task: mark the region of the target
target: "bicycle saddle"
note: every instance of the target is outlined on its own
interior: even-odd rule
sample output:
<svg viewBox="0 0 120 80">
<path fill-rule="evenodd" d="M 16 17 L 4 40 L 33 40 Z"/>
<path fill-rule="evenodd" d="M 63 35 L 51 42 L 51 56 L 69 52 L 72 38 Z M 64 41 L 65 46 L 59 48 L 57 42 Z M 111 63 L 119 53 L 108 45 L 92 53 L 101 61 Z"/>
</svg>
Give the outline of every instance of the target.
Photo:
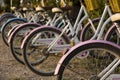
<svg viewBox="0 0 120 80">
<path fill-rule="evenodd" d="M 27 7 L 23 7 L 22 9 L 23 11 L 27 11 L 29 9 Z"/>
<path fill-rule="evenodd" d="M 57 7 L 53 7 L 55 8 L 52 8 L 52 12 L 55 13 L 62 13 L 63 11 L 63 10 Z"/>
<path fill-rule="evenodd" d="M 34 9 L 37 11 L 44 12 L 45 10 L 41 7 L 39 6 Z"/>
<path fill-rule="evenodd" d="M 16 10 L 16 8 L 17 7 L 13 6 L 12 5 L 11 10 L 15 11 L 13 10 Z"/>
<path fill-rule="evenodd" d="M 115 13 L 117 14 L 113 14 L 110 18 L 111 18 L 111 21 L 116 22 L 118 22 L 119 21 L 120 23 L 120 13 Z"/>
</svg>

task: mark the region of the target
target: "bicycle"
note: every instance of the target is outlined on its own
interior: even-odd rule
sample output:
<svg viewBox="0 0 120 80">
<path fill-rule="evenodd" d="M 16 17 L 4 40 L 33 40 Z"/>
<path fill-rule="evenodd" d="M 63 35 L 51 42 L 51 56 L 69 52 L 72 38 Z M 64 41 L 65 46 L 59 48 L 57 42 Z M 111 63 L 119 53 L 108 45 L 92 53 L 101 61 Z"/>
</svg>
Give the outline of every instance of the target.
<svg viewBox="0 0 120 80">
<path fill-rule="evenodd" d="M 119 67 L 118 69 L 120 62 L 120 56 L 119 54 L 120 50 L 120 46 L 112 42 L 107 41 L 103 40 L 87 40 L 89 41 L 82 42 L 69 49 L 69 50 L 59 61 L 55 71 L 54 75 L 58 76 L 58 80 L 62 80 L 67 79 L 71 80 L 76 79 L 74 80 L 79 79 L 92 80 L 103 80 L 116 79 L 116 77 L 110 78 L 113 75 L 120 74 Z M 116 22 L 120 20 L 119 15 L 120 17 L 120 14 L 114 14 L 109 18 L 107 19 L 106 24 L 111 20 L 112 22 Z M 94 54 L 94 56 L 88 55 L 90 54 Z M 102 59 L 100 59 L 101 57 L 102 55 Z M 78 70 L 75 70 L 76 69 Z"/>
<path fill-rule="evenodd" d="M 79 42 L 79 40 L 77 36 L 77 35 L 79 31 L 81 26 L 82 26 L 82 23 L 86 18 L 92 23 L 90 24 L 94 26 L 93 23 L 98 21 L 100 19 L 96 19 L 92 21 L 91 20 L 88 15 L 86 9 L 83 4 L 81 1 L 81 5 L 80 12 L 79 10 L 78 16 L 74 25 L 74 28 L 71 24 L 68 18 L 66 21 L 66 25 L 61 32 L 59 29 L 58 29 L 54 27 L 48 26 L 42 26 L 38 28 L 36 28 L 29 33 L 24 39 L 21 46 L 21 49 L 23 49 L 23 54 L 25 61 L 25 62 L 29 69 L 30 69 L 37 74 L 44 76 L 49 76 L 54 75 L 53 72 L 54 74 L 55 65 L 56 63 L 57 65 L 58 58 L 59 60 L 62 55 L 63 57 L 63 54 L 58 54 L 65 48 L 70 48 L 71 46 L 72 45 L 74 46 L 74 43 L 72 44 L 71 45 L 70 42 L 69 38 L 72 38 L 73 41 L 74 39 L 76 43 L 75 44 Z M 50 64 L 50 65 L 47 63 L 49 63 L 49 59 L 53 59 L 52 57 L 56 57 L 54 59 L 56 59 L 54 63 L 54 64 Z M 30 64 L 34 62 L 39 62 L 37 61 L 41 61 L 41 64 L 34 66 Z M 42 68 L 39 70 L 39 67 L 43 65 L 49 65 L 42 69 Z M 83 11 L 86 14 L 81 18 Z M 49 66 L 50 68 L 52 69 L 47 71 L 46 67 L 47 68 Z M 30 55 L 27 54 L 29 53 L 31 52 L 31 55 Z M 34 51 L 32 50 L 38 50 L 36 51 L 32 52 Z M 36 54 L 36 56 L 34 55 L 32 55 L 32 54 Z M 38 55 L 37 52 L 40 52 Z M 52 65 L 54 67 L 50 67 Z M 33 58 L 36 57 L 37 57 L 38 58 Z M 63 33 L 66 32 L 65 34 Z M 39 66 L 38 68 L 37 66 L 38 66 Z M 67 16 L 66 17 L 67 19 Z M 55 38 L 56 37 L 58 38 Z M 55 55 L 56 53 L 56 56 Z"/>
</svg>

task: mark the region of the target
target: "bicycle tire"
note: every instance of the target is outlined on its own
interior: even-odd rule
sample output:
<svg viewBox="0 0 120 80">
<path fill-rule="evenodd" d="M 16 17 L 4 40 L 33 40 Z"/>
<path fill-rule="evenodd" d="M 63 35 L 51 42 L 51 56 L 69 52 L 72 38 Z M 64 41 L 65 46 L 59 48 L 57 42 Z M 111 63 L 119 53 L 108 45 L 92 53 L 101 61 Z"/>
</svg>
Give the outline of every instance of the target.
<svg viewBox="0 0 120 80">
<path fill-rule="evenodd" d="M 0 29 L 4 23 L 9 19 L 11 18 L 15 18 L 17 17 L 10 13 L 7 13 L 3 14 L 0 18 Z"/>
<path fill-rule="evenodd" d="M 23 58 L 20 57 L 24 57 L 21 55 L 23 54 L 20 47 L 23 39 L 24 39 L 25 35 L 26 35 L 33 29 L 39 26 L 40 26 L 40 24 L 32 23 L 26 23 L 22 24 L 15 29 L 11 34 L 8 39 L 9 46 L 12 53 L 12 54 L 17 61 L 22 64 L 24 64 L 24 62 Z M 25 32 L 23 33 L 25 34 L 20 35 L 18 34 L 23 30 L 30 30 Z M 20 42 L 19 43 L 19 41 L 20 41 Z"/>
<path fill-rule="evenodd" d="M 83 27 L 83 29 L 81 30 L 81 34 L 80 34 L 80 41 L 86 41 L 86 40 L 89 40 L 94 35 L 93 31 L 91 30 L 90 26 L 91 26 L 91 23 L 89 22 Z M 97 26 L 100 20 L 100 18 L 96 18 L 92 20 L 95 27 Z M 95 23 L 97 23 L 97 25 Z M 88 32 L 90 32 L 89 34 Z M 86 34 L 87 32 L 88 34 Z M 89 30 L 90 27 L 90 30 Z M 87 37 L 86 36 L 87 36 Z M 87 39 L 86 39 L 87 38 Z"/>
<path fill-rule="evenodd" d="M 1 34 L 2 34 L 2 38 L 5 44 L 8 46 L 9 46 L 8 42 L 7 41 L 8 40 L 8 36 L 7 35 L 8 35 L 8 33 L 10 31 L 10 29 L 12 29 L 12 27 L 13 27 L 18 24 L 17 24 L 26 23 L 27 21 L 25 19 L 20 19 L 20 18 L 13 18 L 8 20 L 1 28 Z M 15 23 L 15 24 L 14 23 Z M 12 24 L 13 24 L 13 25 Z M 12 26 L 11 25 L 12 25 Z"/>
<path fill-rule="evenodd" d="M 107 32 L 104 39 L 105 40 L 113 42 L 119 45 L 120 44 L 119 41 L 120 43 L 119 33 L 115 25 L 113 25 Z"/>
<path fill-rule="evenodd" d="M 46 34 L 49 34 L 47 33 L 47 30 L 49 33 L 52 33 L 52 32 L 55 33 L 55 36 L 57 34 L 59 35 L 61 32 L 60 30 L 54 27 L 51 27 L 51 26 L 49 27 L 48 26 L 41 26 L 42 27 L 36 28 L 32 31 L 24 39 L 22 43 L 22 46 L 21 47 L 23 49 L 23 56 L 24 56 L 24 60 L 26 64 L 31 71 L 39 75 L 42 75 L 42 76 L 53 76 L 54 75 L 54 70 L 57 63 L 57 60 L 60 60 L 58 58 L 61 57 L 61 55 L 64 55 L 62 53 L 59 53 L 57 54 L 57 53 L 52 54 L 52 53 L 50 54 L 50 53 L 46 53 L 47 49 L 46 46 L 44 47 L 43 45 L 42 47 L 39 46 L 39 47 L 36 47 L 36 50 L 37 50 L 37 48 L 38 48 L 38 50 L 40 50 L 40 51 L 38 51 L 39 52 L 39 56 L 37 55 L 38 58 L 38 60 L 35 61 L 36 62 L 37 61 L 37 62 L 40 61 L 40 63 L 37 66 L 31 65 L 32 61 L 30 61 L 29 56 L 30 56 L 31 59 L 31 56 L 26 53 L 29 53 L 29 51 L 27 52 L 27 50 L 29 50 L 29 47 L 30 47 L 30 49 L 32 48 L 30 46 L 33 45 L 30 43 L 31 39 L 34 39 L 32 37 L 34 37 L 35 35 L 38 34 L 40 31 L 41 33 L 45 32 L 46 34 L 45 34 L 46 37 Z M 60 42 L 62 41 L 64 41 L 64 43 L 69 44 L 70 43 L 69 38 L 64 34 L 61 36 L 60 40 L 61 39 Z M 47 38 L 47 37 L 49 37 L 48 35 L 47 37 L 44 38 L 50 39 L 51 37 L 50 38 Z M 42 52 L 40 53 L 40 51 L 45 51 L 45 52 Z M 52 60 L 52 63 L 49 62 Z M 41 66 L 45 66 L 41 68 Z M 42 35 L 42 37 L 45 37 Z M 63 43 L 60 43 L 62 45 Z M 32 53 L 32 54 L 35 54 L 35 53 Z M 41 48 L 43 48 L 42 50 Z M 45 55 L 44 53 L 46 53 Z M 37 66 L 39 66 L 39 68 Z M 43 54 L 40 54 L 43 53 Z M 32 56 L 33 57 L 34 55 Z M 39 56 L 40 56 L 40 59 Z M 45 43 L 43 42 L 43 43 Z M 54 63 L 52 64 L 52 63 Z M 52 35 L 53 36 L 53 35 Z M 49 43 L 48 43 L 49 44 Z M 59 44 L 59 43 L 58 43 Z M 28 47 L 28 48 L 27 47 Z M 39 48 L 40 48 L 40 49 Z M 36 53 L 37 54 L 37 53 Z M 55 54 L 55 55 L 54 55 Z M 42 56 L 42 57 L 41 57 Z M 39 69 L 40 68 L 40 69 Z M 49 68 L 49 69 L 48 69 Z M 48 71 L 47 71 L 48 70 Z"/>
<path fill-rule="evenodd" d="M 101 71 L 107 67 L 105 66 L 108 66 L 113 59 L 114 61 L 114 58 L 118 58 L 118 60 L 120 56 L 119 52 L 120 54 L 120 47 L 117 45 L 111 42 L 102 40 L 93 40 L 89 41 L 86 41 L 79 44 L 78 44 L 70 49 L 59 61 L 55 71 L 55 75 L 59 76 L 58 77 L 58 80 L 104 80 L 102 79 L 101 79 L 100 74 L 98 78 L 97 74 L 98 76 L 99 72 L 98 74 L 98 70 L 96 70 L 97 67 L 102 69 L 99 71 Z M 102 60 L 98 58 L 98 60 L 100 60 L 99 64 L 97 60 L 93 58 L 93 61 L 91 56 L 90 59 L 89 56 L 90 55 L 85 55 L 87 56 L 82 59 L 78 58 L 77 58 L 80 53 L 82 54 L 85 50 L 85 52 L 89 50 L 94 50 L 92 49 L 103 50 L 108 51 L 109 53 L 105 52 L 108 54 L 110 53 L 110 55 L 113 56 L 112 59 L 108 57 L 106 61 L 105 59 Z M 75 59 L 77 59 L 75 63 L 75 60 L 74 62 L 70 61 Z M 69 73 L 72 72 L 76 72 L 72 74 Z M 89 79 L 86 79 L 88 75 L 89 76 L 91 76 L 87 78 Z M 85 60 L 88 61 L 86 64 L 85 61 Z M 106 63 L 102 65 L 102 61 L 104 63 Z M 91 64 L 94 63 L 95 63 L 96 61 L 96 64 Z M 114 71 L 114 74 L 116 71 L 118 70 Z M 72 70 L 70 69 L 75 68 Z M 106 74 L 101 75 L 103 76 Z M 107 60 L 108 61 L 108 65 L 107 62 Z M 91 72 L 88 71 L 92 70 L 91 71 Z M 88 59 L 89 57 L 89 60 L 86 59 Z M 82 66 L 84 67 L 79 67 Z M 76 69 L 78 70 L 73 70 Z M 66 75 L 65 73 L 66 70 Z M 80 63 L 79 61 L 80 59 Z M 73 66 L 72 64 L 73 62 Z M 84 62 L 85 64 L 83 64 Z M 90 61 L 90 64 L 89 62 Z M 69 65 L 70 64 L 72 65 Z M 102 66 L 104 67 L 101 67 Z M 119 72 L 120 74 L 120 71 Z M 85 72 L 87 73 L 84 73 Z"/>
</svg>

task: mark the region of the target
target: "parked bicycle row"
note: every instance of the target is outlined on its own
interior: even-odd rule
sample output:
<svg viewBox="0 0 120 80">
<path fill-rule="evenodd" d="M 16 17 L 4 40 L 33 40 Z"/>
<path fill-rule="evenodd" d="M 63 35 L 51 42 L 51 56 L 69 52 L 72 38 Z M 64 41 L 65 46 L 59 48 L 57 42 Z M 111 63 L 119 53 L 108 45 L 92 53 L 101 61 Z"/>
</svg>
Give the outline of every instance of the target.
<svg viewBox="0 0 120 80">
<path fill-rule="evenodd" d="M 15 10 L 15 14 L 11 13 L 4 14 L 0 17 L 0 21 L 1 33 L 3 40 L 5 43 L 5 45 L 9 47 L 14 58 L 20 63 L 27 66 L 31 71 L 39 75 L 44 76 L 57 76 L 57 80 L 101 80 L 120 79 L 120 68 L 119 70 L 120 57 L 119 53 L 120 51 L 119 40 L 119 36 L 120 30 L 119 29 L 120 13 L 113 13 L 113 7 L 112 10 L 110 6 L 114 6 L 113 4 L 113 0 L 109 0 L 105 0 L 104 9 L 102 14 L 100 18 L 91 19 L 87 9 L 90 7 L 86 7 L 86 3 L 81 0 L 80 1 L 81 6 L 77 17 L 75 21 L 71 21 L 67 13 L 70 9 L 71 8 L 63 8 L 55 7 L 50 9 L 52 10 L 47 10 L 40 6 L 36 7 L 36 11 L 28 12 L 28 10 L 24 8 L 24 14 L 17 11 L 16 11 L 15 7 L 11 7 L 13 11 L 14 10 Z M 98 0 L 94 1 L 94 4 L 97 4 Z M 51 12 L 52 16 L 48 14 Z M 93 10 L 93 7 L 89 9 Z M 18 17 L 21 16 L 21 13 L 23 17 Z M 88 0 L 90 1 L 92 2 L 92 0 Z"/>
</svg>

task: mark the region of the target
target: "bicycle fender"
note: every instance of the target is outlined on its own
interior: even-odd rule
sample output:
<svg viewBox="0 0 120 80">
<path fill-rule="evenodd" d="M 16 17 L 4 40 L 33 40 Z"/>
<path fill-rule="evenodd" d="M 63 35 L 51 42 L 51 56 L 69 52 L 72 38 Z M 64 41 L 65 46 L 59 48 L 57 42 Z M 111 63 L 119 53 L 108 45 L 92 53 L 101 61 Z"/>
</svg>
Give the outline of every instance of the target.
<svg viewBox="0 0 120 80">
<path fill-rule="evenodd" d="M 56 67 L 54 75 L 58 75 L 61 70 L 63 63 L 65 64 L 68 59 L 72 56 L 73 56 L 82 50 L 85 50 L 85 48 L 89 49 L 87 47 L 89 46 L 87 45 L 94 46 L 93 44 L 99 44 L 104 47 L 106 44 L 108 49 L 109 48 L 112 52 L 113 49 L 114 51 L 117 55 L 115 55 L 115 56 L 119 55 L 118 57 L 120 58 L 120 46 L 114 43 L 108 41 L 102 40 L 91 40 L 87 41 L 79 43 L 73 47 L 71 48 L 70 49 L 59 61 Z M 97 47 L 97 46 L 96 45 L 96 47 Z M 90 50 L 90 47 L 89 48 Z"/>
<path fill-rule="evenodd" d="M 13 21 L 17 20 L 22 21 L 26 23 L 28 21 L 25 19 L 17 18 L 14 18 L 7 20 L 7 22 L 3 24 L 0 31 L 1 31 L 1 33 L 4 28 L 5 26 L 6 28 L 6 25 Z"/>
</svg>

